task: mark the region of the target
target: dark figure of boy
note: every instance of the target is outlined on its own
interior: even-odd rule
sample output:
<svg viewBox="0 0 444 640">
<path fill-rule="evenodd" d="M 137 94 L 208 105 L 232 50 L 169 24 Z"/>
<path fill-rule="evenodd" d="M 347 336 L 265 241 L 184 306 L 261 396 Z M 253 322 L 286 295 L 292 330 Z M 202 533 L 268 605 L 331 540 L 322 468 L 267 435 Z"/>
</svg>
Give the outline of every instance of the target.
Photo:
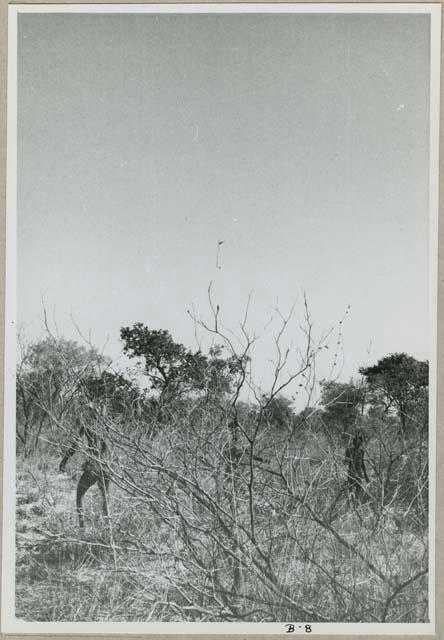
<svg viewBox="0 0 444 640">
<path fill-rule="evenodd" d="M 91 425 L 87 425 L 85 420 L 77 418 L 78 434 L 72 445 L 68 450 L 62 460 L 59 467 L 60 471 L 64 473 L 67 462 L 77 450 L 85 451 L 87 458 L 82 466 L 83 472 L 78 482 L 76 496 L 76 505 L 79 521 L 79 528 L 84 529 L 84 517 L 82 504 L 85 493 L 93 486 L 97 484 L 101 493 L 104 516 L 109 517 L 108 502 L 109 486 L 110 478 L 106 463 L 109 454 L 108 447 L 104 439 L 98 435 L 98 431 L 104 427 L 100 423 L 100 415 L 90 404 L 87 418 Z M 82 439 L 85 438 L 86 443 L 86 447 L 82 447 Z"/>
<path fill-rule="evenodd" d="M 363 446 L 364 440 L 362 435 L 358 433 L 354 436 L 352 441 L 348 448 L 346 449 L 344 463 L 348 465 L 348 485 L 351 493 L 355 495 L 358 500 L 362 501 L 365 491 L 364 486 L 364 482 L 369 482 L 364 460 L 364 450 Z"/>
</svg>

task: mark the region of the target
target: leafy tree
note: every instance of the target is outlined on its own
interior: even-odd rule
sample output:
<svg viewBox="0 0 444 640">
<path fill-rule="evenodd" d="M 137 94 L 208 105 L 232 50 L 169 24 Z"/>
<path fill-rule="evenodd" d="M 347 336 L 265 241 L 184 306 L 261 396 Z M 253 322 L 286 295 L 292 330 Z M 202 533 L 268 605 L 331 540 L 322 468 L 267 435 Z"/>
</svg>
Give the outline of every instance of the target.
<svg viewBox="0 0 444 640">
<path fill-rule="evenodd" d="M 365 389 L 353 383 L 341 383 L 330 381 L 322 383 L 322 392 L 320 402 L 324 409 L 324 418 L 327 423 L 331 425 L 343 434 L 350 434 L 355 431 L 355 426 L 359 418 L 364 413 L 365 398 Z"/>
<path fill-rule="evenodd" d="M 233 356 L 227 357 L 223 357 L 223 347 L 219 345 L 215 345 L 209 349 L 209 353 L 201 373 L 207 392 L 211 394 L 228 394 L 232 392 L 236 380 L 242 373 L 247 361 L 245 357 L 242 362 L 237 358 Z"/>
<path fill-rule="evenodd" d="M 265 411 L 265 417 L 271 425 L 279 429 L 285 429 L 292 431 L 296 422 L 296 417 L 292 407 L 292 401 L 282 395 L 277 395 L 268 404 Z"/>
<path fill-rule="evenodd" d="M 145 374 L 150 378 L 152 388 L 162 390 L 177 387 L 180 382 L 184 383 L 192 381 L 194 370 L 198 368 L 199 353 L 191 355 L 182 344 L 174 342 L 168 330 L 152 330 L 140 323 L 136 323 L 132 328 L 124 327 L 120 330 L 120 335 L 123 342 L 123 351 L 131 358 L 143 358 Z"/>
<path fill-rule="evenodd" d="M 89 376 L 83 379 L 81 387 L 86 400 L 94 401 L 98 401 L 104 404 L 112 415 L 123 415 L 127 417 L 136 414 L 141 415 L 144 403 L 146 399 L 144 391 L 134 382 L 128 379 L 120 373 L 105 370 L 98 376 Z"/>
<path fill-rule="evenodd" d="M 307 406 L 295 416 L 294 423 L 294 428 L 299 431 L 303 430 L 306 431 L 316 432 L 321 430 L 324 423 L 323 416 L 323 411 L 320 409 L 315 407 Z"/>
<path fill-rule="evenodd" d="M 48 423 L 59 423 L 73 406 L 74 400 L 84 378 L 98 374 L 104 368 L 109 366 L 110 360 L 91 347 L 86 348 L 73 341 L 48 337 L 27 347 L 22 354 L 22 358 L 18 365 L 16 374 L 17 404 L 16 408 L 17 436 L 26 453 L 31 446 L 35 447 L 44 425 Z"/>
<path fill-rule="evenodd" d="M 369 367 L 362 367 L 359 371 L 366 379 L 376 401 L 380 401 L 387 412 L 392 406 L 396 409 L 401 425 L 402 433 L 406 432 L 408 420 L 414 416 L 415 410 L 421 407 L 424 411 L 424 402 L 427 398 L 428 382 L 428 362 L 419 361 L 405 353 L 395 353 L 380 359 L 376 365 Z"/>
<path fill-rule="evenodd" d="M 150 378 L 152 388 L 160 391 L 161 396 L 176 397 L 184 393 L 202 391 L 208 394 L 224 394 L 229 392 L 234 379 L 241 369 L 237 359 L 233 357 L 223 358 L 223 347 L 215 346 L 210 349 L 208 356 L 199 351 L 192 352 L 183 345 L 174 341 L 170 333 L 166 330 L 152 330 L 141 323 L 137 323 L 130 327 L 123 327 L 120 333 L 123 344 L 123 351 L 131 358 L 142 358 L 144 362 L 144 372 Z"/>
</svg>

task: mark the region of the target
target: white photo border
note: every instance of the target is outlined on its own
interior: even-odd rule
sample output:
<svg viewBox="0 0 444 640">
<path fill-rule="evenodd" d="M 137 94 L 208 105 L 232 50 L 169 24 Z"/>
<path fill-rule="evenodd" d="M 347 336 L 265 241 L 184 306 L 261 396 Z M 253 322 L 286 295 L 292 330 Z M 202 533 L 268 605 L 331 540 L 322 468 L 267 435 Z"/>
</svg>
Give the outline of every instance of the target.
<svg viewBox="0 0 444 640">
<path fill-rule="evenodd" d="M 441 3 L 289 3 L 198 3 L 170 3 L 164 4 L 48 4 L 8 5 L 7 177 L 6 226 L 5 337 L 3 487 L 1 617 L 1 632 L 19 634 L 181 634 L 216 634 L 269 635 L 286 633 L 285 623 L 295 624 L 295 634 L 306 634 L 304 624 L 310 623 L 313 633 L 323 635 L 430 635 L 435 633 L 436 455 L 437 372 L 438 254 L 439 148 L 441 17 Z M 429 607 L 430 623 L 313 623 L 309 621 L 285 621 L 273 623 L 201 623 L 179 622 L 172 623 L 140 622 L 117 623 L 109 622 L 28 622 L 15 619 L 15 392 L 16 341 L 17 191 L 17 29 L 18 15 L 23 13 L 85 14 L 90 13 L 110 14 L 159 13 L 171 14 L 216 13 L 270 14 L 282 13 L 337 14 L 357 13 L 380 14 L 430 14 L 430 55 L 429 224 L 429 310 L 430 314 L 429 407 L 429 472 L 431 481 L 429 495 Z"/>
</svg>

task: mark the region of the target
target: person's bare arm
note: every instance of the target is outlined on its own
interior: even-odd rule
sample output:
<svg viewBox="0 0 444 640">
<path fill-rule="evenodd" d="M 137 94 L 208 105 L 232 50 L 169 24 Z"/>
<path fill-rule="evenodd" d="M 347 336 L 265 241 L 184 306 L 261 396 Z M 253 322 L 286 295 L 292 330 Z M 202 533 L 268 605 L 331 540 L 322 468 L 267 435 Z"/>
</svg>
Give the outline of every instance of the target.
<svg viewBox="0 0 444 640">
<path fill-rule="evenodd" d="M 66 465 L 69 460 L 74 454 L 79 447 L 79 443 L 84 433 L 84 428 L 82 424 L 79 430 L 78 437 L 74 440 L 61 461 L 59 467 L 60 472 L 64 472 Z"/>
</svg>

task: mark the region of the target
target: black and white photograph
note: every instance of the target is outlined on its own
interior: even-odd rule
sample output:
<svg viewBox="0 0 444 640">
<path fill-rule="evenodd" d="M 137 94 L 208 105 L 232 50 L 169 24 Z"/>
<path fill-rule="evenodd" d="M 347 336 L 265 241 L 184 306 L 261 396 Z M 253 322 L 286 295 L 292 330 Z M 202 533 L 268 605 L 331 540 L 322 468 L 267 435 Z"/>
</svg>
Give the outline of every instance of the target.
<svg viewBox="0 0 444 640">
<path fill-rule="evenodd" d="M 6 337 L 2 592 L 2 623 L 4 632 L 127 633 L 434 633 L 438 155 L 440 6 L 425 4 L 277 4 L 17 5 L 9 7 Z"/>
</svg>

